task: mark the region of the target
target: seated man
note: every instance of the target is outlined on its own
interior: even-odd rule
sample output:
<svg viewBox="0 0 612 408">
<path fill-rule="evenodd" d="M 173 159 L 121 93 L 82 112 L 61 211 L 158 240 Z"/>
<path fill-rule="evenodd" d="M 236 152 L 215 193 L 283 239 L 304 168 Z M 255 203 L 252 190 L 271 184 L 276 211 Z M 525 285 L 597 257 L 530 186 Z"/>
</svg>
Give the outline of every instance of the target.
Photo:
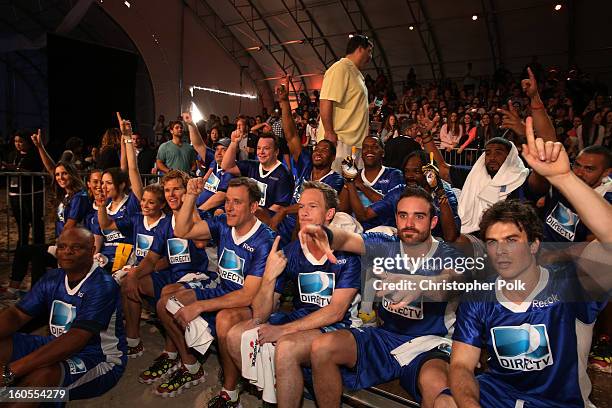
<svg viewBox="0 0 612 408">
<path fill-rule="evenodd" d="M 268 258 L 261 286 L 253 302 L 253 320 L 240 323 L 233 327 L 228 334 L 228 343 L 231 355 L 237 365 L 241 366 L 241 338 L 243 332 L 254 327 L 255 323 L 264 322 L 259 328 L 259 340 L 261 344 L 276 343 L 274 362 L 276 373 L 276 398 L 279 407 L 298 406 L 302 397 L 304 380 L 302 368 L 310 365 L 310 353 L 312 342 L 326 332 L 350 327 L 357 322 L 358 291 L 360 286 L 360 258 L 353 254 L 338 252 L 334 254 L 336 263 L 332 263 L 327 255 L 306 241 L 294 241 L 278 252 L 278 238 Z M 333 219 L 338 202 L 336 191 L 322 182 L 304 182 L 304 188 L 300 198 L 299 221 L 302 225 L 315 224 L 328 224 Z M 287 313 L 277 312 L 281 293 L 290 281 L 299 289 L 294 298 L 294 311 Z"/>
<path fill-rule="evenodd" d="M 71 400 L 91 398 L 104 394 L 118 382 L 125 369 L 127 360 L 125 336 L 123 326 L 120 291 L 113 278 L 93 262 L 95 248 L 93 235 L 84 228 L 75 227 L 65 230 L 58 238 L 56 255 L 60 267 L 48 272 L 17 305 L 0 312 L 0 388 L 9 386 L 28 387 L 67 387 Z M 51 336 L 32 335 L 16 332 L 28 322 L 50 312 L 49 325 Z"/>
<path fill-rule="evenodd" d="M 193 240 L 208 240 L 212 238 L 217 242 L 219 285 L 215 287 L 205 285 L 197 278 L 189 282 L 169 285 L 163 289 L 161 298 L 157 304 L 157 311 L 172 344 L 166 344 L 166 350 L 178 350 L 180 361 L 174 359 L 170 370 L 179 365 L 177 372 L 161 383 L 156 390 L 157 395 L 173 397 L 182 392 L 185 386 L 196 385 L 204 380 L 204 373 L 199 361 L 186 345 L 184 333 L 177 324 L 183 327 L 200 315 L 206 320 L 213 336 L 218 337 L 221 364 L 224 370 L 224 385 L 228 390 L 235 389 L 239 374 L 228 355 L 226 343 L 227 332 L 235 323 L 252 318 L 249 306 L 259 287 L 267 256 L 272 246 L 274 235 L 273 231 L 255 217 L 261 195 L 255 181 L 245 177 L 230 180 L 225 205 L 226 214 L 194 222 L 193 217 L 196 199 L 203 189 L 205 181 L 201 178 L 190 179 L 182 208 L 177 217 L 175 234 L 183 238 Z M 173 315 L 166 310 L 167 301 L 172 296 L 184 306 Z"/>
<path fill-rule="evenodd" d="M 228 185 L 233 175 L 221 169 L 221 163 L 230 143 L 230 139 L 223 138 L 214 143 L 215 152 L 214 156 L 214 160 L 210 165 L 206 174 L 204 188 L 202 192 L 198 197 L 196 201 L 196 206 L 201 210 L 207 212 L 211 217 L 217 209 L 223 209 L 223 205 L 225 201 Z"/>
<path fill-rule="evenodd" d="M 189 178 L 184 172 L 177 170 L 171 170 L 160 180 L 164 190 L 165 200 L 173 214 L 168 221 L 159 224 L 159 228 L 155 229 L 154 236 L 142 245 L 142 249 L 147 251 L 144 257 L 136 267 L 130 269 L 121 281 L 128 347 L 128 357 L 133 358 L 141 356 L 144 350 L 143 344 L 139 336 L 141 307 L 141 294 L 153 299 L 155 304 L 160 297 L 162 288 L 167 285 L 178 281 L 189 273 L 207 273 L 208 267 L 208 259 L 205 249 L 205 243 L 180 238 L 175 235 L 176 217 L 183 204 L 183 198 Z M 140 382 L 150 383 L 159 379 L 160 370 L 159 366 L 168 367 L 166 363 L 159 363 L 140 374 Z M 163 257 L 167 262 L 168 267 L 156 272 L 156 268 Z"/>
<path fill-rule="evenodd" d="M 381 200 L 374 203 L 368 207 L 364 207 L 359 201 L 353 198 L 351 204 L 356 216 L 359 221 L 364 221 L 376 218 L 384 221 L 384 225 L 395 227 L 395 216 L 399 199 L 406 186 L 418 186 L 432 194 L 435 213 L 439 220 L 432 231 L 432 235 L 443 239 L 448 242 L 454 242 L 459 235 L 461 223 L 458 213 L 456 196 L 449 184 L 441 180 L 437 171 L 432 166 L 428 166 L 430 160 L 422 150 L 418 150 L 409 154 L 405 159 L 402 167 L 405 183 L 400 184 L 391 189 Z M 431 171 L 429 179 L 425 177 L 423 166 L 426 166 L 426 171 Z"/>
<path fill-rule="evenodd" d="M 429 193 L 418 187 L 408 187 L 399 198 L 396 215 L 398 234 L 391 236 L 381 233 L 366 233 L 361 235 L 332 228 L 326 234 L 320 226 L 304 226 L 300 233 L 307 236 L 326 252 L 331 248 L 367 255 L 367 260 L 376 268 L 376 259 L 384 259 L 387 276 L 373 285 L 375 290 L 381 290 L 383 282 L 410 282 L 415 284 L 415 288 L 404 291 L 383 291 L 382 302 L 378 311 L 382 323 L 381 327 L 367 327 L 337 331 L 323 335 L 313 342 L 311 360 L 316 397 L 319 407 L 340 406 L 343 382 L 351 390 L 365 388 L 399 378 L 402 386 L 424 407 L 455 406 L 450 396 L 441 394 L 449 385 L 447 375 L 449 364 L 449 340 L 445 338 L 452 332 L 455 304 L 447 301 L 450 294 L 445 291 L 425 290 L 418 283 L 422 281 L 441 282 L 456 280 L 461 276 L 453 270 L 441 268 L 461 256 L 458 251 L 430 236 L 438 218 L 433 213 L 433 202 Z M 387 260 L 402 259 L 423 259 L 421 267 L 408 264 L 389 267 Z M 394 355 L 406 344 L 410 344 L 411 357 L 402 358 Z"/>
<path fill-rule="evenodd" d="M 282 114 L 282 120 L 283 128 L 291 156 L 291 162 L 295 186 L 290 206 L 280 208 L 269 224 L 273 228 L 277 228 L 282 240 L 281 247 L 290 242 L 297 223 L 296 216 L 299 206 L 299 201 L 304 181 L 320 181 L 334 188 L 339 195 L 345 185 L 342 176 L 331 169 L 336 153 L 335 145 L 331 141 L 323 139 L 316 144 L 312 153 L 303 147 L 294 122 L 288 97 L 289 87 L 288 76 L 277 90 Z"/>
<path fill-rule="evenodd" d="M 262 209 L 267 209 L 262 217 L 266 219 L 290 203 L 294 185 L 292 177 L 286 167 L 277 159 L 278 153 L 278 141 L 274 134 L 268 133 L 262 133 L 259 137 L 257 148 L 258 161 L 250 160 L 236 161 L 236 154 L 241 138 L 247 136 L 235 130 L 231 137 L 231 142 L 223 158 L 222 165 L 223 170 L 235 176 L 243 176 L 253 178 L 257 183 L 262 193 L 262 197 L 259 204 Z"/>
<path fill-rule="evenodd" d="M 594 321 L 607 302 L 598 300 L 601 292 L 606 296 L 610 289 L 609 267 L 612 254 L 605 243 L 612 242 L 612 207 L 596 192 L 571 172 L 567 154 L 560 143 L 535 141 L 530 117 L 527 121 L 527 146 L 523 146 L 523 156 L 532 168 L 547 179 L 574 207 L 580 218 L 600 242 L 594 241 L 586 247 L 578 263 L 561 263 L 543 266 L 538 264 L 536 257 L 543 235 L 543 225 L 532 208 L 517 201 L 507 201 L 496 203 L 484 213 L 480 225 L 492 266 L 497 272 L 496 281 L 502 279 L 509 283 L 524 283 L 524 289 L 509 290 L 505 288 L 475 293 L 459 305 L 454 333 L 450 373 L 452 395 L 460 407 L 577 407 L 592 406 L 588 399 L 591 389 L 586 364 Z M 484 347 L 490 355 L 487 372 L 475 377 L 474 372 Z M 588 259 L 598 259 L 599 264 L 595 266 Z M 594 290 L 593 282 L 600 286 Z"/>
<path fill-rule="evenodd" d="M 345 178 L 345 188 L 340 195 L 340 201 L 342 206 L 341 210 L 350 214 L 351 209 L 355 212 L 353 205 L 357 200 L 366 208 L 381 200 L 392 188 L 402 183 L 402 174 L 400 170 L 383 166 L 384 149 L 381 141 L 376 137 L 372 136 L 368 136 L 363 140 L 362 151 L 362 155 L 364 167 L 354 180 Z M 364 230 L 387 224 L 386 220 L 379 217 L 375 217 L 370 219 L 363 219 L 362 223 Z"/>
</svg>

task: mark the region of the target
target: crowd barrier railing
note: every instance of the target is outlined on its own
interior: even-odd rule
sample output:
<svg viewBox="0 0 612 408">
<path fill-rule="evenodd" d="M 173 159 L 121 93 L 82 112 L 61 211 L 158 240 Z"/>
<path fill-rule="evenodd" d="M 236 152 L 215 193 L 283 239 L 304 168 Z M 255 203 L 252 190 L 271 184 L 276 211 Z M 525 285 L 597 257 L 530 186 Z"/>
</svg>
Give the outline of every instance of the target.
<svg viewBox="0 0 612 408">
<path fill-rule="evenodd" d="M 440 150 L 447 164 L 452 165 L 473 166 L 484 150 L 479 149 L 465 148 L 461 154 L 459 154 L 457 149 L 453 149 L 448 151 L 440 148 Z"/>
</svg>

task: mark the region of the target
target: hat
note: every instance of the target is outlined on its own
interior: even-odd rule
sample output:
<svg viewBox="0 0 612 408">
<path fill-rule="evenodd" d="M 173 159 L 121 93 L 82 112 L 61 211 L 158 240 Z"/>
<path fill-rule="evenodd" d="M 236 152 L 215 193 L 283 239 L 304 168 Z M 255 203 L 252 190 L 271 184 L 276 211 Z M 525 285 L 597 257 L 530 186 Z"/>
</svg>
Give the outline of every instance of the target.
<svg viewBox="0 0 612 408">
<path fill-rule="evenodd" d="M 226 148 L 228 148 L 231 142 L 231 141 L 229 138 L 225 137 L 220 139 L 212 145 L 215 147 L 215 148 L 220 145 L 221 145 Z"/>
</svg>

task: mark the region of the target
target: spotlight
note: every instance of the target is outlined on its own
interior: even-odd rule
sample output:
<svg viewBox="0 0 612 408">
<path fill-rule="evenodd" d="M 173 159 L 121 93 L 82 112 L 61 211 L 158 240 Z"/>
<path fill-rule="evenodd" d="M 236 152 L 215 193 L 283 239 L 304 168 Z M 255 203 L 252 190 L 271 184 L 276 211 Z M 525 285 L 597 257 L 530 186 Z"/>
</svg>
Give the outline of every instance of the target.
<svg viewBox="0 0 612 408">
<path fill-rule="evenodd" d="M 198 108 L 196 104 L 192 101 L 191 105 L 191 109 L 190 109 L 193 122 L 197 123 L 201 121 L 205 119 L 204 118 L 201 112 Z"/>
<path fill-rule="evenodd" d="M 126 1 L 124 1 L 125 6 L 128 8 L 132 7 L 131 6 L 130 2 Z"/>
<path fill-rule="evenodd" d="M 562 8 L 562 4 L 557 4 L 554 6 L 554 10 L 556 11 L 560 11 Z"/>
<path fill-rule="evenodd" d="M 410 25 L 409 28 L 409 30 L 412 30 L 410 31 L 414 30 L 414 26 Z"/>
<path fill-rule="evenodd" d="M 478 19 L 478 15 L 477 14 L 473 14 L 475 15 L 472 15 L 472 20 L 475 21 Z"/>
</svg>

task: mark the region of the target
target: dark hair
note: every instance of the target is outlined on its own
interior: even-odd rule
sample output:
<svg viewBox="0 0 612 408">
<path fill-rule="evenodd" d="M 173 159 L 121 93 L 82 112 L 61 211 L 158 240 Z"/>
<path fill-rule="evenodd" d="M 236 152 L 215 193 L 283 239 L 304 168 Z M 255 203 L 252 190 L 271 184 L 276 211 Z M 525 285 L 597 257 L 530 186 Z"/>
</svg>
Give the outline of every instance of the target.
<svg viewBox="0 0 612 408">
<path fill-rule="evenodd" d="M 512 143 L 508 140 L 501 137 L 495 137 L 491 139 L 485 144 L 485 149 L 489 144 L 503 145 L 509 153 L 512 149 Z"/>
<path fill-rule="evenodd" d="M 20 137 L 23 141 L 23 143 L 27 145 L 29 149 L 30 148 L 33 147 L 33 143 L 31 138 L 32 132 L 25 130 L 19 130 L 13 133 L 13 144 L 16 137 Z"/>
<path fill-rule="evenodd" d="M 339 201 L 337 193 L 335 189 L 324 183 L 319 181 L 307 181 L 303 183 L 303 188 L 302 192 L 308 189 L 314 189 L 318 190 L 323 194 L 325 202 L 326 210 L 333 209 L 337 209 L 339 206 Z"/>
<path fill-rule="evenodd" d="M 180 179 L 182 183 L 184 188 L 186 188 L 188 183 L 188 181 L 190 178 L 188 174 L 181 170 L 176 169 L 172 169 L 162 177 L 161 181 L 161 185 L 165 187 L 165 183 L 171 180 L 176 179 Z"/>
<path fill-rule="evenodd" d="M 405 157 L 402 163 L 401 169 L 399 169 L 403 172 L 406 165 L 409 160 L 414 157 L 418 157 L 421 161 L 422 165 L 425 165 L 429 163 L 429 157 L 427 153 L 423 150 L 422 149 L 418 149 L 418 150 L 413 151 Z"/>
<path fill-rule="evenodd" d="M 578 154 L 590 154 L 599 155 L 603 157 L 604 163 L 604 169 L 612 167 L 612 152 L 607 148 L 603 146 L 597 145 L 593 145 L 585 148 Z"/>
<path fill-rule="evenodd" d="M 374 139 L 377 143 L 377 144 L 380 148 L 384 150 L 384 146 L 382 141 L 379 137 L 371 135 L 369 135 L 365 137 L 364 140 L 365 142 L 365 139 L 370 138 Z"/>
<path fill-rule="evenodd" d="M 355 34 L 350 36 L 346 49 L 346 54 L 348 55 L 354 53 L 359 47 L 364 48 L 373 47 L 373 43 L 369 39 L 367 36 L 360 34 Z"/>
<path fill-rule="evenodd" d="M 523 203 L 518 200 L 506 200 L 497 202 L 483 213 L 479 226 L 481 237 L 486 241 L 486 232 L 489 227 L 498 222 L 507 223 L 511 223 L 517 226 L 520 231 L 524 231 L 527 235 L 529 242 L 534 242 L 536 239 L 541 241 L 543 237 L 543 225 L 536 212 L 531 205 Z"/>
<path fill-rule="evenodd" d="M 259 139 L 257 140 L 266 139 L 272 139 L 274 143 L 274 148 L 277 149 L 279 148 L 279 144 L 277 136 L 273 133 L 269 132 L 264 132 L 259 135 Z"/>
<path fill-rule="evenodd" d="M 429 214 L 431 219 L 434 215 L 435 211 L 434 203 L 430 193 L 429 193 L 421 187 L 415 187 L 409 186 L 404 189 L 397 202 L 399 204 L 400 201 L 405 198 L 415 197 L 424 199 L 429 204 L 430 214 Z M 396 213 L 398 208 L 400 207 L 396 207 Z"/>
<path fill-rule="evenodd" d="M 319 141 L 318 144 L 323 143 L 327 143 L 329 147 L 330 152 L 333 158 L 334 157 L 336 156 L 336 147 L 334 143 L 327 139 L 323 139 Z"/>
<path fill-rule="evenodd" d="M 111 176 L 113 183 L 117 190 L 121 184 L 125 185 L 123 192 L 125 194 L 129 193 L 130 183 L 128 174 L 117 167 L 112 167 L 114 168 L 109 168 L 104 171 L 103 175 L 107 173 Z"/>
<path fill-rule="evenodd" d="M 57 182 L 53 183 L 53 190 L 55 194 L 56 204 L 59 205 L 59 203 L 63 202 L 65 207 L 75 194 L 84 189 L 84 185 L 82 180 L 78 173 L 78 171 L 73 163 L 62 161 L 60 161 L 54 165 L 54 172 L 60 166 L 64 167 L 64 168 L 70 177 L 71 181 L 70 182 L 70 192 L 66 191 L 59 186 Z M 55 179 L 55 173 L 54 176 Z"/>
<path fill-rule="evenodd" d="M 247 188 L 249 197 L 249 204 L 256 202 L 259 202 L 262 197 L 262 194 L 256 181 L 251 178 L 247 177 L 238 177 L 230 180 L 228 187 L 237 187 L 244 186 Z"/>
<path fill-rule="evenodd" d="M 168 129 L 171 130 L 175 127 L 174 126 L 178 124 L 179 125 L 182 127 L 183 127 L 183 123 L 181 121 L 173 120 L 174 121 L 170 121 L 168 125 Z"/>
</svg>

